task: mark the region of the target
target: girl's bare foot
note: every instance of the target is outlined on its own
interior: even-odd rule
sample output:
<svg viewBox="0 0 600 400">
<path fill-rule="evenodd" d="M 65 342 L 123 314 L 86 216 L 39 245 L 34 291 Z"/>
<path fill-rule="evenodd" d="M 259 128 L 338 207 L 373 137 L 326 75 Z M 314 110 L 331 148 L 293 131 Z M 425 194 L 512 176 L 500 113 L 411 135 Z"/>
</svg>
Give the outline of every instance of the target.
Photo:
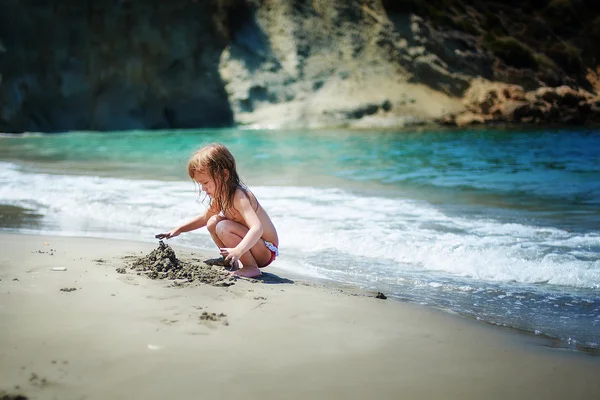
<svg viewBox="0 0 600 400">
<path fill-rule="evenodd" d="M 252 278 L 260 276 L 262 274 L 258 267 L 254 266 L 255 267 L 249 266 L 243 266 L 245 267 L 239 269 L 231 274 L 247 278 Z"/>
</svg>

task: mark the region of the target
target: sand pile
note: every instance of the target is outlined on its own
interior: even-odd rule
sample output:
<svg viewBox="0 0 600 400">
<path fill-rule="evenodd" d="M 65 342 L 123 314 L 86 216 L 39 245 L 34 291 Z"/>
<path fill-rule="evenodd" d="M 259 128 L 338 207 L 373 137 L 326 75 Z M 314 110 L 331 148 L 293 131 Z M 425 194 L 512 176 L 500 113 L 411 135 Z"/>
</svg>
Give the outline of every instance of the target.
<svg viewBox="0 0 600 400">
<path fill-rule="evenodd" d="M 157 248 L 145 256 L 141 257 L 133 257 L 130 267 L 135 270 L 140 274 L 145 273 L 150 279 L 185 279 L 190 282 L 195 281 L 208 284 L 215 286 L 232 286 L 235 282 L 235 278 L 231 276 L 224 271 L 213 267 L 205 263 L 191 262 L 178 259 L 173 249 L 161 240 Z"/>
</svg>

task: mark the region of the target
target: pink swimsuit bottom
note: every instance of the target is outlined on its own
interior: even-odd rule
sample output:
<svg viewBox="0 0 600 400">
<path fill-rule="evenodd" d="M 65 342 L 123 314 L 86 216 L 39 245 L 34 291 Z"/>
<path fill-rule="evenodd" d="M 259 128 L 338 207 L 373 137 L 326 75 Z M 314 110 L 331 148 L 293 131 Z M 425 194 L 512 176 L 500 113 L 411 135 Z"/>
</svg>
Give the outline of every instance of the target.
<svg viewBox="0 0 600 400">
<path fill-rule="evenodd" d="M 266 247 L 270 250 L 271 254 L 271 256 L 269 260 L 263 267 L 266 267 L 272 263 L 276 258 L 279 254 L 278 248 L 273 243 L 266 241 L 264 241 Z"/>
</svg>

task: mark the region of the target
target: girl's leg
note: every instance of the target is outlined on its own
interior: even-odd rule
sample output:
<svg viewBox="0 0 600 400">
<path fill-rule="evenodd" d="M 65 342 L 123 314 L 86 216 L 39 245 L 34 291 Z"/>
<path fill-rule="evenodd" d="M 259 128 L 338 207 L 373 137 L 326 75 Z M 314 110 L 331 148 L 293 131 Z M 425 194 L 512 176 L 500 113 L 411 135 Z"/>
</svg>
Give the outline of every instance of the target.
<svg viewBox="0 0 600 400">
<path fill-rule="evenodd" d="M 207 225 L 206 226 L 212 238 L 215 243 L 219 248 L 226 247 L 223 243 L 219 238 L 216 231 L 217 224 L 223 220 L 227 219 L 226 218 L 222 216 L 218 215 L 214 215 L 207 221 Z"/>
<path fill-rule="evenodd" d="M 265 246 L 263 241 L 259 240 L 251 249 L 240 257 L 242 267 L 234 273 L 244 277 L 254 277 L 262 275 L 258 266 L 265 266 L 270 259 L 271 255 L 270 250 Z M 242 239 L 248 232 L 248 228 L 243 225 L 231 220 L 223 219 L 217 223 L 216 230 L 216 234 L 220 242 L 224 244 L 222 247 L 232 248 L 238 245 Z"/>
</svg>

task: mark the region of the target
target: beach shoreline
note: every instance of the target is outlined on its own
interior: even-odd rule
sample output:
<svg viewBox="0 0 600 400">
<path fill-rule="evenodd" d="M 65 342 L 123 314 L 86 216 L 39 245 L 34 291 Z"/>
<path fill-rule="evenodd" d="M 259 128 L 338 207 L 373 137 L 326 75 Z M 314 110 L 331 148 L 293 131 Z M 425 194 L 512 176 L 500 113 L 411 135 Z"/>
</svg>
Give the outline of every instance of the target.
<svg viewBox="0 0 600 400">
<path fill-rule="evenodd" d="M 152 280 L 128 267 L 128 257 L 141 257 L 157 247 L 156 243 L 74 237 L 0 233 L 0 394 L 21 394 L 30 399 L 86 399 L 232 398 L 428 398 L 493 399 L 497 398 L 560 399 L 566 398 L 593 399 L 600 397 L 600 357 L 549 347 L 550 340 L 481 323 L 461 316 L 405 302 L 376 299 L 372 293 L 347 286 L 304 277 L 271 266 L 265 269 L 268 280 L 236 280 L 234 285 L 225 287 L 166 280 Z M 213 258 L 214 254 L 173 246 L 179 258 L 201 260 Z M 116 268 L 125 268 L 125 273 L 118 273 Z"/>
</svg>

